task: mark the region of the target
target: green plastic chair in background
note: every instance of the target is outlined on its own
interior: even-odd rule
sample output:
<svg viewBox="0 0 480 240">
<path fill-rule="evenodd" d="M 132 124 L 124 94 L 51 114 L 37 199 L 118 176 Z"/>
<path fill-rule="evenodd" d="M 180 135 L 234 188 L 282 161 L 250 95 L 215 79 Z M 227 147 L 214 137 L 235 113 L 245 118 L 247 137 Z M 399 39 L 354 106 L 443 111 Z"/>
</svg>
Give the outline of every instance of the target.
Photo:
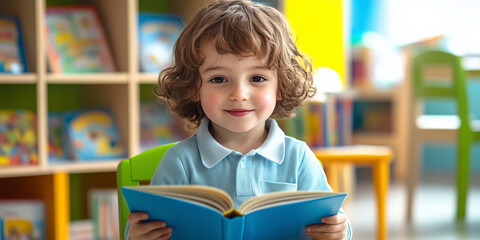
<svg viewBox="0 0 480 240">
<path fill-rule="evenodd" d="M 119 227 L 121 239 L 123 240 L 125 228 L 128 221 L 128 216 L 130 212 L 126 204 L 124 197 L 120 190 L 121 187 L 126 186 L 137 186 L 143 183 L 148 183 L 151 179 L 156 171 L 157 167 L 164 155 L 170 147 L 174 146 L 177 143 L 171 143 L 163 145 L 145 151 L 131 158 L 121 161 L 118 166 L 116 174 L 117 180 L 118 203 L 119 215 Z"/>
<path fill-rule="evenodd" d="M 450 133 L 456 130 L 457 137 L 456 141 L 457 151 L 457 211 L 456 216 L 457 220 L 461 221 L 465 220 L 467 195 L 469 184 L 469 170 L 472 141 L 476 141 L 480 142 L 480 132 L 476 131 L 469 112 L 466 73 L 462 67 L 460 57 L 441 51 L 426 51 L 414 56 L 412 63 L 412 97 L 413 103 L 411 107 L 410 132 L 410 164 L 411 168 L 409 172 L 407 188 L 407 220 L 411 222 L 412 218 L 414 193 L 417 184 L 421 163 L 419 160 L 419 148 L 421 144 L 421 139 L 426 137 L 426 135 L 430 135 L 430 139 L 435 141 L 446 135 L 444 134 L 450 130 Z M 457 111 L 457 115 L 451 116 L 436 116 L 422 115 L 421 108 L 421 101 L 426 99 L 453 99 L 456 103 Z M 448 122 L 452 123 L 452 127 L 446 127 Z"/>
</svg>

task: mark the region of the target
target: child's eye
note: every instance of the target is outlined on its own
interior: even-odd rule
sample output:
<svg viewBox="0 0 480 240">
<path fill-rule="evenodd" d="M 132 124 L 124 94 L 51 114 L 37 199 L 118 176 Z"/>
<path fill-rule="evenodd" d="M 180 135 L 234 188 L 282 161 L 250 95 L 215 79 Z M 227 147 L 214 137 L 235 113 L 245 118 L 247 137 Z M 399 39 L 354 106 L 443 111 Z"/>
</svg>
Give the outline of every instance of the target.
<svg viewBox="0 0 480 240">
<path fill-rule="evenodd" d="M 210 80 L 210 81 L 214 83 L 223 83 L 227 81 L 224 77 L 215 77 Z"/>
<path fill-rule="evenodd" d="M 262 82 L 266 80 L 267 79 L 261 76 L 253 76 L 251 79 L 252 82 Z"/>
</svg>

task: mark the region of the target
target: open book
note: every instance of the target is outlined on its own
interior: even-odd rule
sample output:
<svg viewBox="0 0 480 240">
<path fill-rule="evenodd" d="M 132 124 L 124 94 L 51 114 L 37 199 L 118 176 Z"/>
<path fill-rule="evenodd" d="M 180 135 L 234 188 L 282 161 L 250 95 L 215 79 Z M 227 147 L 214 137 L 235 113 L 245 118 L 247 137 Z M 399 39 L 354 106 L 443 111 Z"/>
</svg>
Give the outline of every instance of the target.
<svg viewBox="0 0 480 240">
<path fill-rule="evenodd" d="M 307 239 L 305 227 L 312 224 L 321 223 L 321 218 L 337 214 L 347 195 L 346 193 L 325 192 L 313 191 L 279 192 L 269 193 L 262 196 L 254 197 L 244 202 L 238 209 L 234 209 L 233 201 L 227 193 L 219 189 L 206 186 L 187 185 L 189 186 L 150 186 L 122 187 L 122 191 L 130 211 L 147 212 L 150 216 L 149 220 L 160 220 L 165 221 L 173 228 L 172 239 L 297 239 Z"/>
</svg>

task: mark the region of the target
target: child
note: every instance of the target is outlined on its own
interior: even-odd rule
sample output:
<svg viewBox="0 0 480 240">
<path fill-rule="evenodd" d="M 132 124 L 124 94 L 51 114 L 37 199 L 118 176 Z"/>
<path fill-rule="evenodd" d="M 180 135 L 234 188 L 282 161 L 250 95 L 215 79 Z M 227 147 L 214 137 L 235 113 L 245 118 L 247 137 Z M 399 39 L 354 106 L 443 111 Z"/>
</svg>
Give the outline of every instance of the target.
<svg viewBox="0 0 480 240">
<path fill-rule="evenodd" d="M 289 27 L 282 15 L 273 8 L 243 0 L 214 1 L 202 9 L 186 27 L 176 42 L 173 65 L 161 72 L 156 90 L 157 95 L 165 102 L 170 110 L 198 127 L 196 134 L 169 149 L 160 163 L 150 184 L 175 185 L 210 185 L 224 190 L 232 196 L 236 207 L 251 197 L 275 191 L 320 190 L 331 191 L 320 163 L 305 143 L 285 135 L 272 118 L 293 117 L 295 108 L 315 93 L 310 62 L 298 51 L 290 33 Z M 167 239 L 175 233 L 167 223 L 160 221 L 144 222 L 149 216 L 145 213 L 136 212 L 129 214 L 127 232 L 130 239 Z M 341 213 L 334 216 L 323 218 L 321 223 L 307 227 L 307 234 L 317 239 L 351 239 L 351 230 L 345 215 Z"/>
</svg>

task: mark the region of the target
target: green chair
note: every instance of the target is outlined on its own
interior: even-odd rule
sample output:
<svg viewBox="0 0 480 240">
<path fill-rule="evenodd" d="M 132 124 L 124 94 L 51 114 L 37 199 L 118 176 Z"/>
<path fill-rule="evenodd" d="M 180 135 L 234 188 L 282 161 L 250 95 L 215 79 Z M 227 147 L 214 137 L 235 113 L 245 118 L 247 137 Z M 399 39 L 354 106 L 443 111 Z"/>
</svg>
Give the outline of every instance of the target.
<svg viewBox="0 0 480 240">
<path fill-rule="evenodd" d="M 468 98 L 466 80 L 466 73 L 462 67 L 460 57 L 445 52 L 437 51 L 426 51 L 414 56 L 412 63 L 412 97 L 413 103 L 411 108 L 410 133 L 410 166 L 412 166 L 409 172 L 407 188 L 407 220 L 412 221 L 414 188 L 416 188 L 420 165 L 418 159 L 419 147 L 421 143 L 420 139 L 426 139 L 426 135 L 430 135 L 430 140 L 435 141 L 441 141 L 442 136 L 454 136 L 445 133 L 456 133 L 457 137 L 456 141 L 457 149 L 457 189 L 458 193 L 457 200 L 457 220 L 464 220 L 466 213 L 466 204 L 469 181 L 469 161 L 471 150 L 472 141 L 476 141 L 480 142 L 480 133 L 471 127 L 475 125 L 470 117 L 468 105 Z M 437 116 L 421 115 L 421 101 L 426 99 L 451 99 L 456 102 L 457 112 L 456 116 Z M 444 126 L 448 125 L 443 120 L 449 120 L 453 126 L 448 129 Z M 419 126 L 422 122 L 426 122 L 423 127 Z M 439 128 L 433 127 L 437 124 Z"/>
<path fill-rule="evenodd" d="M 143 183 L 148 183 L 153 176 L 159 163 L 166 152 L 170 148 L 177 143 L 170 143 L 168 144 L 162 145 L 145 151 L 131 158 L 121 161 L 118 166 L 116 174 L 117 180 L 118 201 L 120 234 L 122 240 L 124 239 L 124 233 L 126 225 L 128 221 L 128 216 L 130 212 L 126 204 L 124 197 L 120 190 L 121 187 L 126 186 L 137 186 Z"/>
</svg>

